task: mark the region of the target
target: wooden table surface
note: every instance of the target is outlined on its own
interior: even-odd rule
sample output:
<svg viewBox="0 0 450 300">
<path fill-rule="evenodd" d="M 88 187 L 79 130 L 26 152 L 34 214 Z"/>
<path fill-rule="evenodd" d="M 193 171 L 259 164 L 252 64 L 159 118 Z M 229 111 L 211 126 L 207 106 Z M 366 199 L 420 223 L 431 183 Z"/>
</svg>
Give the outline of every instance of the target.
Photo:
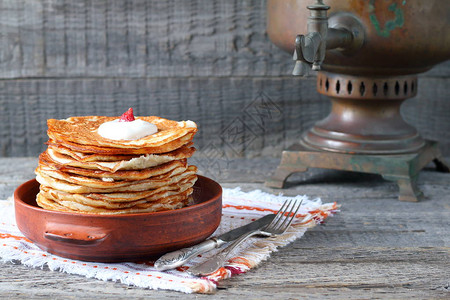
<svg viewBox="0 0 450 300">
<path fill-rule="evenodd" d="M 420 173 L 419 186 L 428 198 L 418 203 L 399 202 L 396 198 L 397 188 L 395 184 L 382 180 L 380 176 L 327 170 L 311 170 L 307 173 L 293 175 L 287 189 L 275 190 L 264 187 L 263 182 L 274 170 L 279 162 L 278 158 L 259 158 L 254 159 L 237 159 L 223 163 L 221 168 L 212 172 L 205 170 L 225 187 L 240 187 L 245 191 L 260 189 L 273 193 L 282 192 L 286 195 L 306 194 L 312 197 L 320 196 L 324 202 L 338 201 L 342 210 L 324 224 L 307 231 L 304 237 L 272 254 L 271 258 L 256 269 L 223 282 L 220 289 L 213 295 L 186 294 L 170 291 L 157 291 L 131 287 L 119 283 L 102 281 L 41 269 L 33 269 L 14 263 L 0 264 L 0 299 L 90 299 L 96 297 L 112 299 L 136 299 L 140 298 L 169 299 L 180 297 L 188 299 L 293 299 L 450 299 L 450 174 L 438 173 L 430 166 Z M 20 183 L 34 177 L 33 171 L 37 164 L 37 158 L 0 158 L 0 199 L 6 199 Z"/>
</svg>

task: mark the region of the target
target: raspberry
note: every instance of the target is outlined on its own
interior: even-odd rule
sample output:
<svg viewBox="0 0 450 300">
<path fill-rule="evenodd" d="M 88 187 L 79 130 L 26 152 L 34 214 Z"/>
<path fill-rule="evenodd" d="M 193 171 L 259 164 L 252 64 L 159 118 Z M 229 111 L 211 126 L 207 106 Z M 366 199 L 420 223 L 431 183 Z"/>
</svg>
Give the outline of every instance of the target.
<svg viewBox="0 0 450 300">
<path fill-rule="evenodd" d="M 119 120 L 119 122 L 130 122 L 135 120 L 134 113 L 133 115 L 133 110 L 134 109 L 130 108 L 124 113 L 123 113 Z"/>
</svg>

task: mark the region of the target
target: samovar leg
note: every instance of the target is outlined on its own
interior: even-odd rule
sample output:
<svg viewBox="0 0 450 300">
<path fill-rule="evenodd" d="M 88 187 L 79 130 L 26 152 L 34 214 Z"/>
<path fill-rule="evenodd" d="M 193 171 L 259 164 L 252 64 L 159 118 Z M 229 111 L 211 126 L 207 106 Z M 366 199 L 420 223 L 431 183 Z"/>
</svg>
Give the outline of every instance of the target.
<svg viewBox="0 0 450 300">
<path fill-rule="evenodd" d="M 378 174 L 387 180 L 395 182 L 399 186 L 398 200 L 404 201 L 416 202 L 424 198 L 423 193 L 418 189 L 417 181 L 420 170 L 424 168 L 429 162 L 434 162 L 438 171 L 445 172 L 450 172 L 449 164 L 444 161 L 438 147 L 437 142 L 427 141 L 425 145 L 421 150 L 416 153 L 412 153 L 393 155 L 356 154 L 340 153 L 307 149 L 301 145 L 294 145 L 287 150 L 283 151 L 281 163 L 276 170 L 275 174 L 266 182 L 266 186 L 276 188 L 283 188 L 287 179 L 291 174 L 299 172 L 304 172 L 311 168 L 320 168 L 360 172 L 365 173 Z"/>
<path fill-rule="evenodd" d="M 424 195 L 419 189 L 417 185 L 417 179 L 418 175 L 411 176 L 389 175 L 382 175 L 383 178 L 387 180 L 396 182 L 399 188 L 398 199 L 401 201 L 413 202 L 417 202 L 424 199 Z"/>
<path fill-rule="evenodd" d="M 424 197 L 423 193 L 419 190 L 417 183 L 418 173 L 411 175 L 411 173 L 415 172 L 419 172 L 423 168 L 420 164 L 421 156 L 425 156 L 425 162 L 433 161 L 436 167 L 436 171 L 448 173 L 450 172 L 450 167 L 448 163 L 443 159 L 439 150 L 436 145 L 436 144 L 428 142 L 429 145 L 431 145 L 425 152 L 408 162 L 408 169 L 405 175 L 382 175 L 384 179 L 391 181 L 395 181 L 399 188 L 399 193 L 398 200 L 403 201 L 416 202 L 422 200 Z"/>
</svg>

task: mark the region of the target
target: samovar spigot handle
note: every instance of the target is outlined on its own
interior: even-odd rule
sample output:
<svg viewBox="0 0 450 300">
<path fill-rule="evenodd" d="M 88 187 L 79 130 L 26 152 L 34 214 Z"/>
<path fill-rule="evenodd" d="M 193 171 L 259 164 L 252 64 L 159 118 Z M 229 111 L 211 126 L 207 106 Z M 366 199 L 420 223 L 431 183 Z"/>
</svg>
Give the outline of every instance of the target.
<svg viewBox="0 0 450 300">
<path fill-rule="evenodd" d="M 323 0 L 316 0 L 316 3 L 307 7 L 310 11 L 307 24 L 308 32 L 306 35 L 297 35 L 295 42 L 295 49 L 293 58 L 296 62 L 293 72 L 293 75 L 304 76 L 308 75 L 309 69 L 316 70 L 320 70 L 320 67 L 325 57 L 326 46 L 325 39 L 327 35 L 328 25 L 327 11 L 330 7 L 323 4 Z"/>
<path fill-rule="evenodd" d="M 293 58 L 296 62 L 293 72 L 293 75 L 302 76 L 307 76 L 311 68 L 315 71 L 314 65 L 316 62 L 316 56 L 319 50 L 321 42 L 321 37 L 319 33 L 315 32 L 311 32 L 305 35 L 297 35 L 295 42 L 295 49 L 294 53 Z"/>
<path fill-rule="evenodd" d="M 307 7 L 310 11 L 310 15 L 307 23 L 308 35 L 311 35 L 311 39 L 314 39 L 312 46 L 316 48 L 315 55 L 313 59 L 312 66 L 312 70 L 317 71 L 321 69 L 322 62 L 325 58 L 326 46 L 326 41 L 328 29 L 328 19 L 327 12 L 330 8 L 330 6 L 324 5 L 323 0 L 316 0 L 316 3 Z"/>
<path fill-rule="evenodd" d="M 295 42 L 295 49 L 293 58 L 296 62 L 292 75 L 303 76 L 308 75 L 310 69 L 316 71 L 320 70 L 325 57 L 326 49 L 336 49 L 348 53 L 356 51 L 363 45 L 364 39 L 364 30 L 360 22 L 354 16 L 344 13 L 336 13 L 330 20 L 332 24 L 331 29 L 328 25 L 329 21 L 327 13 L 331 6 L 324 5 L 323 0 L 316 0 L 315 4 L 306 7 L 310 10 L 310 15 L 308 18 L 307 27 L 308 33 L 305 35 L 297 35 Z"/>
</svg>

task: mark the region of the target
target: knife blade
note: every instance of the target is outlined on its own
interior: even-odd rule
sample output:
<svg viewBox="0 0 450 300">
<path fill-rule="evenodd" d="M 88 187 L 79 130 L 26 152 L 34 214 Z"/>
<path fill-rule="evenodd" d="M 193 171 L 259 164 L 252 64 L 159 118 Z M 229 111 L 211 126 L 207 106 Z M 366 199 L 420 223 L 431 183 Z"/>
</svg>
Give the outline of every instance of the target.
<svg viewBox="0 0 450 300">
<path fill-rule="evenodd" d="M 162 271 L 172 269 L 180 266 L 193 257 L 197 255 L 211 250 L 236 239 L 242 235 L 255 230 L 263 228 L 271 222 L 275 218 L 275 214 L 269 214 L 248 224 L 232 230 L 221 235 L 220 236 L 208 239 L 199 244 L 189 247 L 177 250 L 166 254 L 162 256 L 155 262 L 154 266 L 157 270 Z"/>
</svg>

